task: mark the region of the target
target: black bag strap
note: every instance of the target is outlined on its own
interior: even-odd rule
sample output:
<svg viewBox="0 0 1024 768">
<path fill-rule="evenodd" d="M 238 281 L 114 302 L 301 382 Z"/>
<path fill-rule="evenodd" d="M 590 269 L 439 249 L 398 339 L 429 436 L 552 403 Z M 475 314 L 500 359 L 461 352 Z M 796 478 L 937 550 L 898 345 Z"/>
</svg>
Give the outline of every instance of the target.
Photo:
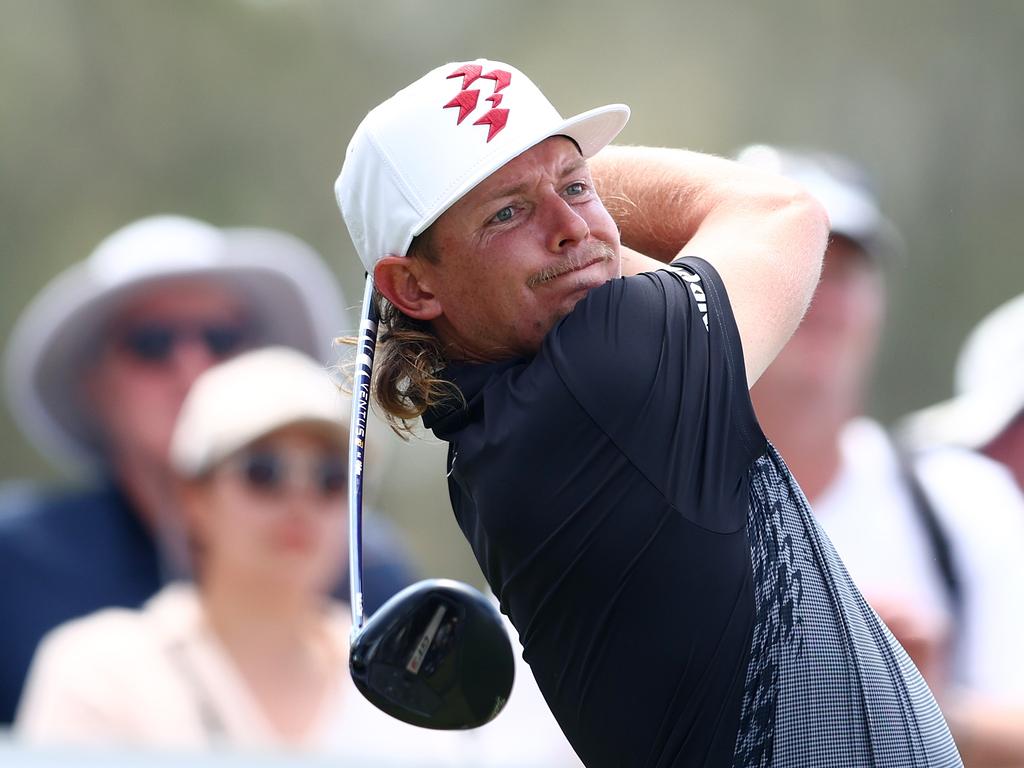
<svg viewBox="0 0 1024 768">
<path fill-rule="evenodd" d="M 956 561 L 955 553 L 948 533 L 945 529 L 915 467 L 915 457 L 896 440 L 892 440 L 903 480 L 910 495 L 916 515 L 924 529 L 944 586 L 957 624 L 963 615 L 964 601 L 963 587 Z"/>
</svg>

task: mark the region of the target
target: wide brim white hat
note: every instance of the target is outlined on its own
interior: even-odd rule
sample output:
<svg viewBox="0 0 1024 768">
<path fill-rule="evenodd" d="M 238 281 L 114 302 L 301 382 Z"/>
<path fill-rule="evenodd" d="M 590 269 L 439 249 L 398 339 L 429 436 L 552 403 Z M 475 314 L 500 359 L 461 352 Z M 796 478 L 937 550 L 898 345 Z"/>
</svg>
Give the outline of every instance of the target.
<svg viewBox="0 0 1024 768">
<path fill-rule="evenodd" d="M 276 346 L 251 350 L 208 369 L 197 378 L 186 397 L 176 423 L 170 451 L 172 467 L 184 477 L 198 477 L 239 450 L 285 427 L 299 425 L 332 435 L 341 446 L 346 438 L 351 401 L 333 381 L 325 366 L 293 348 Z"/>
<path fill-rule="evenodd" d="M 957 445 L 974 449 L 983 447 L 1001 434 L 1024 410 L 1024 293 L 998 307 L 983 319 L 969 335 L 958 356 L 954 377 L 955 397 L 908 415 L 899 426 L 900 435 L 911 445 L 922 446 L 936 444 Z"/>
<path fill-rule="evenodd" d="M 479 59 L 467 62 L 455 62 L 438 67 L 370 111 L 358 127 L 347 148 L 345 161 L 335 186 L 337 201 L 363 266 L 371 273 L 376 262 L 387 255 L 405 256 L 412 241 L 459 199 L 512 159 L 551 136 L 564 135 L 575 141 L 585 159 L 593 156 L 616 137 L 629 119 L 629 108 L 621 103 L 598 107 L 566 119 L 561 116 L 534 83 L 518 69 L 502 62 Z"/>
<path fill-rule="evenodd" d="M 256 228 L 218 228 L 188 217 L 165 215 L 139 220 L 110 235 L 84 260 L 65 270 L 44 287 L 19 317 L 6 350 L 5 371 L 8 406 L 22 431 L 41 453 L 62 467 L 79 470 L 102 465 L 102 432 L 83 397 L 82 376 L 96 358 L 106 325 L 130 295 L 168 280 L 199 279 L 221 283 L 241 299 L 255 324 L 258 343 L 293 346 L 326 363 L 332 356 L 332 339 L 346 326 L 343 299 L 335 277 L 314 250 L 298 238 L 276 230 Z"/>
</svg>

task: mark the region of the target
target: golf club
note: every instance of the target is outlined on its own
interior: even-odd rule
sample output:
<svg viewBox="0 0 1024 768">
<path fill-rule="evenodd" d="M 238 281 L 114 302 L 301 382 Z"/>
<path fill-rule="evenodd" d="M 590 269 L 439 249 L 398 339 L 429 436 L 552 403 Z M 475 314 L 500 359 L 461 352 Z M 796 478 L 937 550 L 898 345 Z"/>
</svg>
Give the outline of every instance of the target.
<svg viewBox="0 0 1024 768">
<path fill-rule="evenodd" d="M 362 485 L 365 468 L 365 446 L 378 318 L 373 299 L 373 276 L 367 274 L 353 376 L 352 409 L 349 452 L 350 570 L 352 633 L 350 644 L 350 672 L 357 688 L 372 704 L 391 716 L 414 725 L 436 729 L 464 729 L 478 727 L 492 720 L 502 709 L 512 690 L 514 662 L 512 647 L 498 611 L 486 597 L 468 585 L 448 579 L 425 580 L 412 585 L 390 598 L 375 614 L 365 621 L 362 594 L 361 538 L 362 534 Z"/>
</svg>

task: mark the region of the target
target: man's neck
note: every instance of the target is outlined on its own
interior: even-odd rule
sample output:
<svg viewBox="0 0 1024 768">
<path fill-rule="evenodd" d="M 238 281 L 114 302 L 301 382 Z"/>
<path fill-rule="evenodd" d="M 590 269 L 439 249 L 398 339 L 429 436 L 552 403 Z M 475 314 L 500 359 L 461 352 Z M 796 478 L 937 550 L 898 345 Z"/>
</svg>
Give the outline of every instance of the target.
<svg viewBox="0 0 1024 768">
<path fill-rule="evenodd" d="M 121 454 L 111 459 L 112 480 L 124 499 L 127 512 L 134 517 L 153 543 L 156 553 L 160 579 L 164 582 L 190 574 L 192 566 L 187 533 L 173 476 L 166 463 L 154 461 L 145 457 Z"/>
<path fill-rule="evenodd" d="M 156 534 L 160 531 L 166 518 L 174 513 L 175 503 L 172 495 L 173 489 L 172 475 L 166 465 L 137 454 L 123 453 L 116 456 L 112 462 L 115 480 L 138 518 L 149 531 Z"/>
<path fill-rule="evenodd" d="M 203 572 L 201 576 L 201 597 L 207 619 L 224 644 L 236 655 L 246 656 L 287 658 L 291 655 L 299 656 L 307 651 L 312 641 L 319 639 L 323 624 L 324 601 L 321 596 L 289 592 L 278 585 L 252 582 L 213 568 Z"/>
</svg>

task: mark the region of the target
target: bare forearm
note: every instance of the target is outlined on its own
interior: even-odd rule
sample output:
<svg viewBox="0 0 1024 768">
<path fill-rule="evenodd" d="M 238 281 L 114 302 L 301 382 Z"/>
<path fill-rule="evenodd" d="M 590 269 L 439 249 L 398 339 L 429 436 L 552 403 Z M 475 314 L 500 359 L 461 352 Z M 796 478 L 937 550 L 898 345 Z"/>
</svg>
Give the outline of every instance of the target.
<svg viewBox="0 0 1024 768">
<path fill-rule="evenodd" d="M 755 227 L 743 233 L 743 240 L 756 243 L 786 238 L 783 247 L 794 251 L 803 244 L 791 242 L 794 236 L 810 239 L 811 250 L 823 249 L 823 213 L 810 211 L 802 187 L 777 175 L 710 155 L 680 149 L 609 146 L 589 162 L 600 196 L 620 227 L 623 244 L 660 261 L 671 261 L 697 235 L 729 228 L 747 222 Z M 804 228 L 798 218 L 808 216 L 808 225 Z M 802 210 L 787 211 L 796 206 Z"/>
<path fill-rule="evenodd" d="M 621 229 L 622 244 L 664 263 L 682 253 L 699 256 L 714 264 L 729 292 L 743 344 L 749 382 L 753 383 L 796 328 L 816 285 L 828 232 L 828 220 L 821 206 L 798 185 L 777 175 L 712 156 L 682 150 L 635 147 L 608 147 L 589 162 L 597 189 Z"/>
<path fill-rule="evenodd" d="M 623 244 L 641 253 L 664 262 L 672 260 L 692 237 L 714 206 L 719 195 L 707 193 L 722 182 L 722 173 L 729 171 L 729 162 L 690 151 L 632 147 L 609 146 L 589 162 L 598 192 L 620 228 Z"/>
</svg>

